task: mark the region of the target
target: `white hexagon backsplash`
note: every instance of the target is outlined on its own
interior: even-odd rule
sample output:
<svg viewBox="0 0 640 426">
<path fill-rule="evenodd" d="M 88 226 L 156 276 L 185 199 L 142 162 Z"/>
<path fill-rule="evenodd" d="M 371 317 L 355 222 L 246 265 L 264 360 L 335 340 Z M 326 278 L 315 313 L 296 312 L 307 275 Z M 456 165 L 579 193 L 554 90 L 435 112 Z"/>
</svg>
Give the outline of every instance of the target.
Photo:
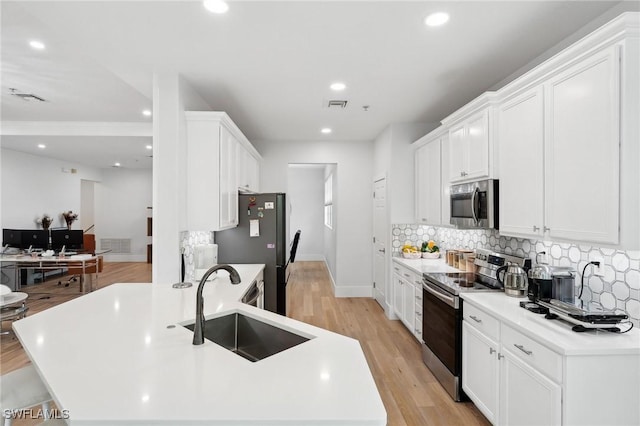
<svg viewBox="0 0 640 426">
<path fill-rule="evenodd" d="M 570 266 L 576 268 L 576 295 L 578 294 L 583 270 L 585 270 L 584 288 L 582 298 L 584 302 L 607 309 L 617 308 L 626 311 L 635 326 L 640 326 L 640 251 L 621 251 L 613 249 L 526 239 L 502 236 L 495 230 L 462 230 L 413 224 L 394 224 L 392 228 L 392 251 L 397 255 L 404 244 L 418 245 L 432 238 L 443 251 L 450 248 L 459 249 L 474 249 L 481 248 L 531 258 L 535 262 L 536 254 L 543 251 L 547 254 L 551 265 Z M 600 260 L 603 276 L 594 275 L 593 266 L 586 266 L 590 260 Z"/>
</svg>

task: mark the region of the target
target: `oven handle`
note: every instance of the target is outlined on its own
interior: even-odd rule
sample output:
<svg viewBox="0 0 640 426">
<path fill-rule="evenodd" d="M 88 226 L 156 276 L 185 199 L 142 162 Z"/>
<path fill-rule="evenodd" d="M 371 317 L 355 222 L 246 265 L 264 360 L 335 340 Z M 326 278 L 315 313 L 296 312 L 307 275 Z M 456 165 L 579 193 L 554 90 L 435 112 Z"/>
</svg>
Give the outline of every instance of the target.
<svg viewBox="0 0 640 426">
<path fill-rule="evenodd" d="M 454 297 L 448 296 L 443 293 L 430 283 L 427 281 L 423 281 L 423 289 L 425 290 L 449 306 L 455 308 L 455 302 Z"/>
</svg>

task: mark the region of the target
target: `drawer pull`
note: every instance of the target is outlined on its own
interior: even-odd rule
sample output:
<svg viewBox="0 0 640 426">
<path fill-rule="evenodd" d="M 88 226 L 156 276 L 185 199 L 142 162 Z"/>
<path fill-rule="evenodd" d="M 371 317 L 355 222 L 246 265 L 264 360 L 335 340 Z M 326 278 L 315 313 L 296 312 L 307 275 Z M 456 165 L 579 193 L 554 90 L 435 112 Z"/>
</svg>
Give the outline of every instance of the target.
<svg viewBox="0 0 640 426">
<path fill-rule="evenodd" d="M 490 348 L 490 353 L 489 351 L 490 355 L 491 355 L 497 351 L 493 348 Z"/>
<path fill-rule="evenodd" d="M 394 266 L 394 270 L 399 272 L 399 268 L 395 267 Z"/>
<path fill-rule="evenodd" d="M 475 316 L 471 315 L 470 318 L 475 321 L 475 322 L 480 323 L 483 321 L 479 319 Z"/>
<path fill-rule="evenodd" d="M 421 300 L 423 299 L 419 296 L 415 296 L 415 299 L 417 300 Z"/>
<path fill-rule="evenodd" d="M 410 275 L 408 274 L 403 274 L 406 278 L 410 278 Z"/>
<path fill-rule="evenodd" d="M 514 344 L 514 346 L 523 352 L 527 355 L 532 355 L 532 351 L 528 350 L 525 349 L 523 345 Z"/>
</svg>

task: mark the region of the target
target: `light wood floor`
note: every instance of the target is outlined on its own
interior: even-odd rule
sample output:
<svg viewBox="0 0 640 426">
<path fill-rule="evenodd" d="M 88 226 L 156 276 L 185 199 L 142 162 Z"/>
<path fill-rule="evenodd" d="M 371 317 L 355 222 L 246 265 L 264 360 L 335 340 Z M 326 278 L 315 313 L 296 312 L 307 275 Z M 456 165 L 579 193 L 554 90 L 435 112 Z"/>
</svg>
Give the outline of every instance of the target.
<svg viewBox="0 0 640 426">
<path fill-rule="evenodd" d="M 368 362 L 387 412 L 389 426 L 416 425 L 489 425 L 472 403 L 454 403 L 422 362 L 420 347 L 417 341 L 399 321 L 391 321 L 386 318 L 382 309 L 372 298 L 334 298 L 329 276 L 324 262 L 297 262 L 292 265 L 287 298 L 288 316 L 359 340 Z M 69 287 L 57 286 L 58 278 L 41 284 L 26 286 L 21 290 L 30 293 L 27 305 L 30 315 L 80 296 L 78 283 L 72 283 Z M 144 263 L 106 263 L 98 281 L 98 288 L 118 282 L 136 282 L 147 283 L 151 281 L 151 266 Z M 1 336 L 0 371 L 3 374 L 30 363 L 15 336 Z M 14 426 L 30 426 L 40 422 L 35 420 L 14 420 Z M 7 328 L 11 325 L 5 322 Z"/>
</svg>

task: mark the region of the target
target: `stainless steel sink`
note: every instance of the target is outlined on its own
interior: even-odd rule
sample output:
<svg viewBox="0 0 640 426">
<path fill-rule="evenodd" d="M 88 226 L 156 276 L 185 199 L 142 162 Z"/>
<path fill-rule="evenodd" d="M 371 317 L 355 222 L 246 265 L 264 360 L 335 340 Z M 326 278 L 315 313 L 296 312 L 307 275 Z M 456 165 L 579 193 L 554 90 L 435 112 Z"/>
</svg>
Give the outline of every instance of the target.
<svg viewBox="0 0 640 426">
<path fill-rule="evenodd" d="M 233 313 L 220 317 L 206 320 L 204 328 L 204 338 L 213 342 L 253 362 L 258 361 L 303 343 L 310 339 L 252 318 L 239 313 Z M 194 323 L 184 326 L 193 331 Z"/>
</svg>

